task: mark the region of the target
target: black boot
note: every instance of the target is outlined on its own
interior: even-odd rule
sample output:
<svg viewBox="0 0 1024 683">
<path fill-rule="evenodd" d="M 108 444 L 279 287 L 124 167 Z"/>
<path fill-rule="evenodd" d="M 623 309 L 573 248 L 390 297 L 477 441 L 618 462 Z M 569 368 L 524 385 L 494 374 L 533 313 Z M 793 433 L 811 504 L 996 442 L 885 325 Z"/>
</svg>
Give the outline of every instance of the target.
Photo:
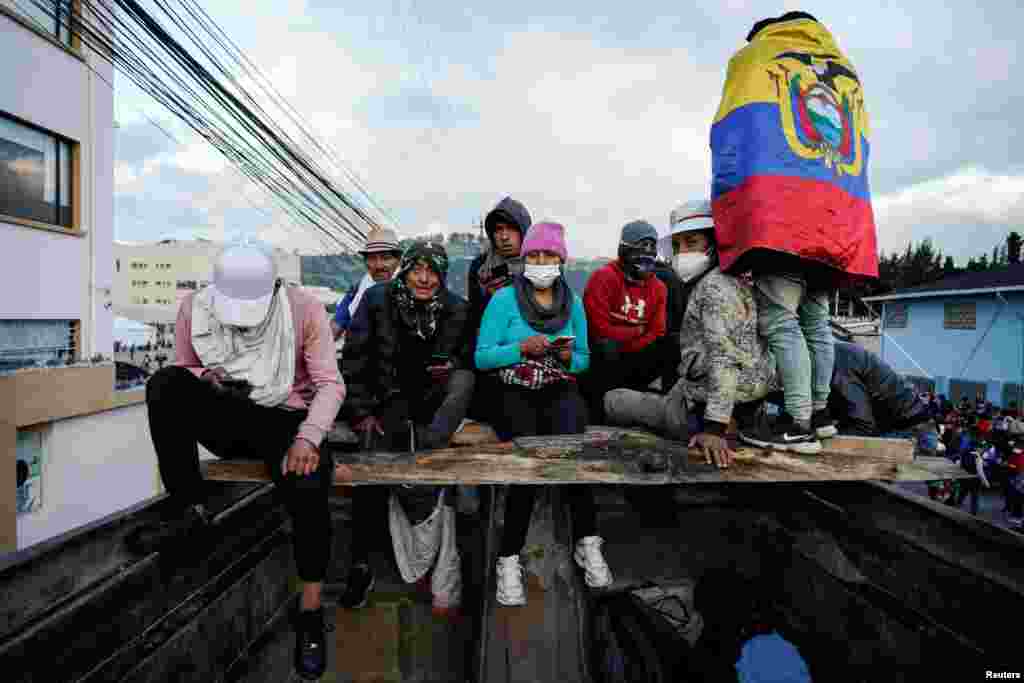
<svg viewBox="0 0 1024 683">
<path fill-rule="evenodd" d="M 295 619 L 296 642 L 294 656 L 294 665 L 296 673 L 305 680 L 317 680 L 324 674 L 326 667 L 326 645 L 324 615 L 323 609 L 319 608 L 315 610 L 301 610 L 296 614 Z"/>
</svg>

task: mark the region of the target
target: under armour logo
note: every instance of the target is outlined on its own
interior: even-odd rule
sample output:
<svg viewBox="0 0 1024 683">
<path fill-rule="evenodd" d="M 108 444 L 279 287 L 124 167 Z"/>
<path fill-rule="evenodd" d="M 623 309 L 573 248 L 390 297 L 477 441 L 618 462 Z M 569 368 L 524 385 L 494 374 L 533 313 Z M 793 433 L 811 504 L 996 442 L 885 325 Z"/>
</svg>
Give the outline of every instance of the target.
<svg viewBox="0 0 1024 683">
<path fill-rule="evenodd" d="M 634 303 L 628 295 L 626 295 L 622 310 L 623 314 L 630 318 L 631 311 L 636 311 L 636 319 L 644 319 L 646 304 L 645 299 L 640 299 Z"/>
</svg>

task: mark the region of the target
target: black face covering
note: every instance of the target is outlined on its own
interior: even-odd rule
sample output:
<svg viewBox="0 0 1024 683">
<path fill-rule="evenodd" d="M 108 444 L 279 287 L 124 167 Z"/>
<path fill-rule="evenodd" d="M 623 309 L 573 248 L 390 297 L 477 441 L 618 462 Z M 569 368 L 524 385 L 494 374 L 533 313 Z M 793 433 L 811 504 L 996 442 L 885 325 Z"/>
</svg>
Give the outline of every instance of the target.
<svg viewBox="0 0 1024 683">
<path fill-rule="evenodd" d="M 655 266 L 656 244 L 653 240 L 646 239 L 635 243 L 620 243 L 618 254 L 627 278 L 638 281 L 643 279 L 653 272 Z"/>
</svg>

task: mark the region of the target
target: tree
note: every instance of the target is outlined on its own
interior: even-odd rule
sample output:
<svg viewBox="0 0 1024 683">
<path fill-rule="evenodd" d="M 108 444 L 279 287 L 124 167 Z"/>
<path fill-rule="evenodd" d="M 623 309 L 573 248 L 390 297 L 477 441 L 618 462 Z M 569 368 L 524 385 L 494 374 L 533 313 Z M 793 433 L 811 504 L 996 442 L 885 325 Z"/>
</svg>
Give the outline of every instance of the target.
<svg viewBox="0 0 1024 683">
<path fill-rule="evenodd" d="M 1016 264 L 1021 262 L 1021 258 L 1022 236 L 1017 232 L 1012 230 L 1007 237 L 1007 259 L 1009 264 Z"/>
<path fill-rule="evenodd" d="M 952 256 L 946 256 L 945 259 L 942 270 L 943 270 L 943 276 L 949 276 L 955 274 L 957 270 Z"/>
</svg>

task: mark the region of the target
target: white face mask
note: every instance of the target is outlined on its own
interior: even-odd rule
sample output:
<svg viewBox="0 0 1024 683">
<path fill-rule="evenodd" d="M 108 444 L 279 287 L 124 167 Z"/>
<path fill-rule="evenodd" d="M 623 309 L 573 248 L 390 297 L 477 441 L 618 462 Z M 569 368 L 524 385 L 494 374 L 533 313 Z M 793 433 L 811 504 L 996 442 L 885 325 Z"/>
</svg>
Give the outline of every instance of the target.
<svg viewBox="0 0 1024 683">
<path fill-rule="evenodd" d="M 710 251 L 701 253 L 691 252 L 675 255 L 673 259 L 673 267 L 678 276 L 686 283 L 705 272 L 710 267 L 711 261 L 711 256 Z"/>
<path fill-rule="evenodd" d="M 561 274 L 561 266 L 557 264 L 549 265 L 539 265 L 525 264 L 523 274 L 536 288 L 543 289 L 548 289 Z"/>
</svg>

